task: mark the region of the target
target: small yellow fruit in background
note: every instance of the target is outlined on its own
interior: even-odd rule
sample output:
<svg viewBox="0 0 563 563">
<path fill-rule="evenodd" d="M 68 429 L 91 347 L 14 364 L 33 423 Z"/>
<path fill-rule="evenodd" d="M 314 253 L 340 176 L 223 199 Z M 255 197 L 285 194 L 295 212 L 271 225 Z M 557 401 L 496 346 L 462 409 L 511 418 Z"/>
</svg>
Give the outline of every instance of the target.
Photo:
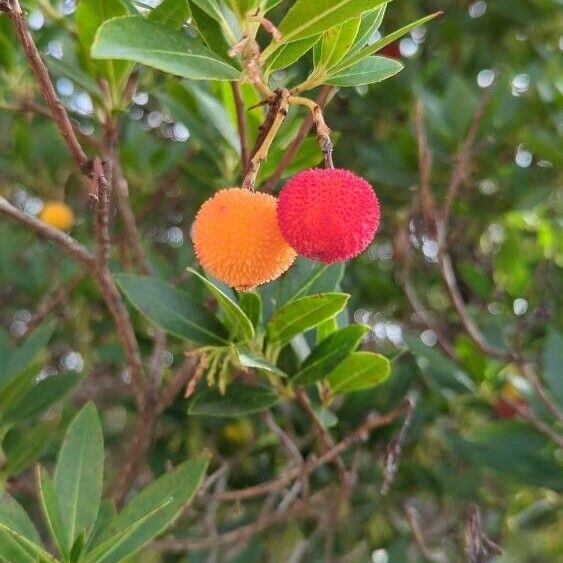
<svg viewBox="0 0 563 563">
<path fill-rule="evenodd" d="M 283 238 L 278 226 L 276 214 L 277 200 L 273 196 L 240 188 L 230 188 L 219 191 L 202 205 L 194 223 L 192 236 L 197 257 L 203 268 L 218 279 L 239 290 L 248 290 L 277 278 L 290 267 L 296 256 L 294 251 Z"/>
<path fill-rule="evenodd" d="M 63 202 L 53 201 L 46 202 L 39 216 L 40 220 L 53 227 L 63 231 L 67 231 L 71 229 L 74 224 L 75 217 L 71 208 Z"/>
</svg>

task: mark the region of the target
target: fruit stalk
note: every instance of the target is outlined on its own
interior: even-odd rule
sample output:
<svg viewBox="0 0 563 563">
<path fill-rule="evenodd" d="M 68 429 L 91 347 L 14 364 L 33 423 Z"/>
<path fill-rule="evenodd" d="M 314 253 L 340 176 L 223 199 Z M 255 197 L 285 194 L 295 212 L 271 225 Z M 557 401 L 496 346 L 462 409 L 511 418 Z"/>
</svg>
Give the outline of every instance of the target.
<svg viewBox="0 0 563 563">
<path fill-rule="evenodd" d="M 272 122 L 265 134 L 264 138 L 252 157 L 249 164 L 247 173 L 243 181 L 242 187 L 247 189 L 254 190 L 256 179 L 260 169 L 261 163 L 267 158 L 270 147 L 280 127 L 288 114 L 289 106 L 289 99 L 290 97 L 288 89 L 280 89 L 272 107 L 275 107 L 275 114 Z"/>
</svg>

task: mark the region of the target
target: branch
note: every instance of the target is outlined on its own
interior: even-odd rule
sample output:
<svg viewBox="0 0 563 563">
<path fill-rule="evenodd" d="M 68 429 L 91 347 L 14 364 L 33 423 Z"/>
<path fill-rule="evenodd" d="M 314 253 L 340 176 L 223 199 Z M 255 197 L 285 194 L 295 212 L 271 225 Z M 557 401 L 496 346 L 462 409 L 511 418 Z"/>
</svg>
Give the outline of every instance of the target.
<svg viewBox="0 0 563 563">
<path fill-rule="evenodd" d="M 17 35 L 26 55 L 29 64 L 38 82 L 46 102 L 76 164 L 81 171 L 85 172 L 88 164 L 88 159 L 77 138 L 72 124 L 62 102 L 58 96 L 53 85 L 46 67 L 27 27 L 24 14 L 18 0 L 4 0 L 2 7 L 12 21 Z"/>
<path fill-rule="evenodd" d="M 297 390 L 295 396 L 297 401 L 302 407 L 314 426 L 316 435 L 320 440 L 325 451 L 330 451 L 334 446 L 333 440 L 327 429 L 323 426 L 311 405 L 309 398 L 304 390 Z M 340 456 L 335 456 L 334 461 L 339 473 L 342 484 L 345 485 L 348 480 L 347 477 L 347 469 L 344 462 Z"/>
<path fill-rule="evenodd" d="M 275 99 L 271 102 L 269 111 L 259 136 L 252 151 L 247 173 L 243 182 L 243 187 L 249 189 L 254 189 L 257 176 L 259 172 L 261 163 L 266 159 L 271 145 L 281 125 L 285 119 L 288 113 L 289 105 L 288 101 L 289 97 L 289 92 L 286 88 L 278 91 Z"/>
<path fill-rule="evenodd" d="M 502 555 L 503 551 L 499 546 L 487 537 L 483 530 L 481 520 L 481 516 L 479 508 L 476 504 L 470 504 L 468 510 L 468 521 L 466 529 L 466 554 L 468 563 L 485 563 L 491 559 L 490 555 Z"/>
<path fill-rule="evenodd" d="M 235 105 L 241 151 L 241 159 L 243 176 L 245 176 L 248 170 L 249 160 L 248 135 L 248 131 L 244 103 L 241 94 L 239 83 L 233 80 L 230 84 L 231 84 Z"/>
<path fill-rule="evenodd" d="M 299 149 L 313 126 L 313 116 L 310 112 L 305 118 L 295 138 L 284 153 L 273 174 L 264 184 L 264 191 L 271 192 L 283 175 L 288 166 L 290 165 Z M 336 90 L 333 86 L 324 86 L 316 99 L 316 104 L 323 110 L 326 106 L 331 96 Z"/>
<path fill-rule="evenodd" d="M 426 544 L 426 542 L 418 521 L 416 509 L 412 506 L 406 505 L 404 509 L 407 521 L 412 532 L 417 545 L 424 558 L 434 563 L 448 563 L 448 559 L 444 553 L 430 549 Z"/>
<path fill-rule="evenodd" d="M 248 488 L 220 493 L 219 498 L 224 501 L 239 501 L 281 490 L 292 482 L 296 478 L 308 476 L 321 466 L 331 462 L 358 441 L 364 439 L 366 435 L 376 429 L 389 425 L 398 418 L 408 409 L 408 405 L 405 403 L 386 414 L 379 416 L 371 416 L 355 430 L 318 458 L 308 460 L 302 465 L 288 470 L 279 478 Z"/>
<path fill-rule="evenodd" d="M 334 147 L 330 137 L 331 131 L 325 121 L 322 109 L 317 102 L 305 97 L 295 96 L 290 96 L 289 101 L 290 104 L 304 105 L 309 108 L 312 116 L 313 124 L 315 125 L 317 136 L 317 140 L 324 156 L 325 168 L 334 168 L 333 160 L 332 156 Z"/>
<path fill-rule="evenodd" d="M 249 540 L 254 536 L 271 527 L 277 524 L 283 523 L 296 518 L 309 516 L 316 511 L 315 505 L 310 502 L 297 501 L 292 507 L 284 511 L 275 511 L 267 515 L 250 524 L 238 528 L 225 533 L 204 538 L 182 539 L 167 539 L 156 541 L 151 544 L 151 548 L 159 551 L 163 551 L 171 553 L 182 553 L 189 551 L 212 549 L 218 547 Z M 316 504 L 321 504 L 320 500 Z"/>
<path fill-rule="evenodd" d="M 494 89 L 489 87 L 484 94 L 472 119 L 468 133 L 455 158 L 455 167 L 447 190 L 445 203 L 442 213 L 442 219 L 445 225 L 447 225 L 452 205 L 458 195 L 459 189 L 466 178 L 468 165 L 471 159 L 473 148 L 475 144 L 481 123 L 491 100 Z"/>
<path fill-rule="evenodd" d="M 69 235 L 52 227 L 30 215 L 27 214 L 10 204 L 4 197 L 0 196 L 0 212 L 31 228 L 39 234 L 58 245 L 67 255 L 80 263 L 88 269 L 95 269 L 96 261 L 94 256 L 82 245 Z"/>
<path fill-rule="evenodd" d="M 408 430 L 410 426 L 416 404 L 415 400 L 410 398 L 406 400 L 407 409 L 404 420 L 400 430 L 396 437 L 391 441 L 387 447 L 386 458 L 384 466 L 384 477 L 382 485 L 380 489 L 382 495 L 387 494 L 397 472 L 403 444 Z"/>
</svg>

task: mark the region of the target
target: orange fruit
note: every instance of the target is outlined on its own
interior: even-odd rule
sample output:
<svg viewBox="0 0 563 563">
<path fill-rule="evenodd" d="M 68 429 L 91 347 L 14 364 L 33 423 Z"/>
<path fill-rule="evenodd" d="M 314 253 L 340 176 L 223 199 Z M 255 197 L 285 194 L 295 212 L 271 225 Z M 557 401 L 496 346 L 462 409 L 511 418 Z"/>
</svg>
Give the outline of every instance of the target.
<svg viewBox="0 0 563 563">
<path fill-rule="evenodd" d="M 75 219 L 74 214 L 71 208 L 63 202 L 55 201 L 46 202 L 39 216 L 40 220 L 57 229 L 64 231 L 70 230 L 74 224 Z"/>
<path fill-rule="evenodd" d="M 296 256 L 295 252 L 283 238 L 279 229 L 276 215 L 277 201 L 275 197 L 241 188 L 230 188 L 221 190 L 203 204 L 198 213 L 194 224 L 192 236 L 197 257 L 204 269 L 218 279 L 239 290 L 248 290 L 277 278 L 290 267 Z"/>
</svg>

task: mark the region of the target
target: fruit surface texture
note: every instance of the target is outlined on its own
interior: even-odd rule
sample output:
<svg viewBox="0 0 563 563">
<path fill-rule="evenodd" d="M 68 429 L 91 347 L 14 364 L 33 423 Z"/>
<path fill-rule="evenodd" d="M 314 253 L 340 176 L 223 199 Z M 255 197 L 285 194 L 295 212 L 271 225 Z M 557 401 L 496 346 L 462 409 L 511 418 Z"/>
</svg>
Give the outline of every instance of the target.
<svg viewBox="0 0 563 563">
<path fill-rule="evenodd" d="M 288 243 L 300 254 L 306 257 L 328 263 L 347 260 L 361 253 L 372 241 L 380 222 L 380 208 L 378 200 L 372 188 L 368 182 L 349 171 L 340 169 L 312 169 L 300 173 L 290 179 L 281 191 L 278 204 L 278 220 L 282 234 Z"/>
<path fill-rule="evenodd" d="M 275 197 L 241 188 L 228 188 L 220 191 L 204 203 L 197 214 L 192 233 L 196 254 L 203 268 L 218 279 L 237 289 L 248 290 L 277 278 L 290 267 L 296 256 L 294 251 L 283 238 L 277 223 L 276 213 L 277 201 Z"/>
<path fill-rule="evenodd" d="M 39 218 L 48 225 L 63 231 L 67 231 L 71 229 L 75 222 L 74 214 L 71 208 L 63 202 L 53 201 L 46 202 L 40 214 Z"/>
</svg>

